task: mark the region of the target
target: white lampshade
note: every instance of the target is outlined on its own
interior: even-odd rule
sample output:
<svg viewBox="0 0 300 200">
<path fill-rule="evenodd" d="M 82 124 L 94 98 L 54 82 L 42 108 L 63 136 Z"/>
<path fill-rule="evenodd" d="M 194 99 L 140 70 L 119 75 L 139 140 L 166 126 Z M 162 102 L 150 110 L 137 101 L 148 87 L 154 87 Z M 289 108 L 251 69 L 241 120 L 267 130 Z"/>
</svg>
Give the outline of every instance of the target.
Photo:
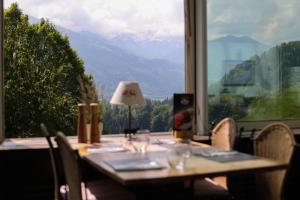
<svg viewBox="0 0 300 200">
<path fill-rule="evenodd" d="M 136 82 L 121 81 L 118 86 L 112 97 L 110 102 L 111 104 L 124 105 L 132 106 L 133 105 L 144 105 L 146 104 L 145 100 L 141 91 L 138 83 Z"/>
</svg>

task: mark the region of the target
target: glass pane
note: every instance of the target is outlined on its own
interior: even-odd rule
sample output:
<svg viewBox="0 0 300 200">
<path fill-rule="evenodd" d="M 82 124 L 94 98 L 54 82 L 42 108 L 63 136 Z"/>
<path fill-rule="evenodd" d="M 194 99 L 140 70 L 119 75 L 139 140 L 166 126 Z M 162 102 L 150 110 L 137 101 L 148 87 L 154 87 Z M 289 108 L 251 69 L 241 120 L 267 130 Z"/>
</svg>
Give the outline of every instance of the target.
<svg viewBox="0 0 300 200">
<path fill-rule="evenodd" d="M 104 133 L 121 133 L 128 125 L 128 106 L 117 106 L 111 107 L 110 99 L 120 81 L 135 81 L 139 83 L 147 102 L 147 106 L 134 106 L 132 112 L 132 128 L 146 129 L 152 131 L 167 131 L 171 130 L 172 107 L 173 103 L 172 99 L 173 93 L 182 93 L 184 89 L 184 19 L 183 0 L 150 1 L 146 0 L 97 0 L 93 1 L 77 0 L 38 0 L 34 1 L 22 0 L 6 0 L 4 5 L 5 9 L 5 37 L 4 41 L 5 57 L 5 125 L 7 137 L 17 137 L 40 136 L 39 125 L 42 122 L 46 124 L 52 134 L 59 130 L 69 135 L 76 135 L 76 129 L 78 109 L 77 104 L 81 102 L 87 103 L 96 102 L 101 103 L 99 118 L 104 124 Z M 91 116 L 88 109 L 86 118 L 89 124 Z"/>
<path fill-rule="evenodd" d="M 300 2 L 296 0 L 270 0 L 265 1 L 253 0 L 228 0 L 224 1 L 214 0 L 208 0 L 207 8 L 208 14 L 208 87 L 209 122 L 216 122 L 224 117 L 231 116 L 237 120 L 244 121 L 276 120 L 281 119 L 300 119 L 300 114 L 300 39 L 298 27 L 300 26 L 299 15 Z"/>
</svg>

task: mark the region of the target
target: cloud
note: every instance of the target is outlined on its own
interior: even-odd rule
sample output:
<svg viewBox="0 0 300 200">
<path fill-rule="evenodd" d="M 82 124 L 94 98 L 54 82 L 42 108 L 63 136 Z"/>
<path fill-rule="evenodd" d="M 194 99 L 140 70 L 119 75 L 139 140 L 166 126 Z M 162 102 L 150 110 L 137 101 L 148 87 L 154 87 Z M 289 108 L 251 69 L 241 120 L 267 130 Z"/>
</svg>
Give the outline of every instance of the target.
<svg viewBox="0 0 300 200">
<path fill-rule="evenodd" d="M 56 24 L 75 31 L 88 31 L 104 35 L 108 37 L 113 37 L 122 34 L 129 34 L 141 39 L 159 39 L 179 36 L 183 36 L 184 32 L 183 4 L 183 0 L 87 0 L 46 0 L 17 0 L 20 8 L 22 9 L 24 13 L 32 16 L 38 18 L 44 17 Z M 5 0 L 5 7 L 16 1 L 16 0 Z"/>
<path fill-rule="evenodd" d="M 75 31 L 88 31 L 109 37 L 113 37 L 122 34 L 128 34 L 140 39 L 162 39 L 177 36 L 183 36 L 184 32 L 183 5 L 183 0 L 17 0 L 20 7 L 25 13 L 38 18 L 44 17 L 56 24 Z M 300 27 L 300 0 L 208 0 L 208 38 L 212 39 L 227 35 L 249 36 L 259 41 L 269 44 L 273 44 L 291 40 L 299 40 L 300 38 L 298 27 Z M 4 2 L 6 7 L 16 0 L 5 0 Z"/>
<path fill-rule="evenodd" d="M 300 15 L 299 11 L 300 7 L 300 0 L 242 0 L 240 1 L 236 0 L 216 1 L 218 0 L 208 0 L 208 35 L 210 40 L 221 36 L 230 35 L 249 36 L 259 41 L 269 44 L 275 44 L 292 40 L 300 39 L 299 31 L 298 27 L 300 26 Z"/>
</svg>

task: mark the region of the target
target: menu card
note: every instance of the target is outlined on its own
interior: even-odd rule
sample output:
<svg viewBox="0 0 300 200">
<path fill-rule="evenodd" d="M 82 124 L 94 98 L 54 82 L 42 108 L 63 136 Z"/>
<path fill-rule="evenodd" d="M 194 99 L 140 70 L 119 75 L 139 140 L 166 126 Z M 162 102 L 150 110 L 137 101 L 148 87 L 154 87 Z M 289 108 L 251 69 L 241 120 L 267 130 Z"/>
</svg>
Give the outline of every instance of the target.
<svg viewBox="0 0 300 200">
<path fill-rule="evenodd" d="M 193 94 L 181 93 L 183 94 L 174 94 L 173 114 L 173 130 L 182 131 L 190 131 L 192 130 L 193 118 L 194 102 L 193 99 Z"/>
</svg>

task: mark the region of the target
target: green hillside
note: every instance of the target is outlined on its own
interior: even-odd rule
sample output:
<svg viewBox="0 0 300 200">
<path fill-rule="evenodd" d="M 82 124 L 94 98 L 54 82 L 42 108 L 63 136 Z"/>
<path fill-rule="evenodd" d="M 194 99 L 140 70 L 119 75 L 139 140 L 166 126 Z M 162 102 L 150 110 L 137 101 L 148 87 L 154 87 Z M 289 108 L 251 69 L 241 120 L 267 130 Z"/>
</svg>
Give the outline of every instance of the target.
<svg viewBox="0 0 300 200">
<path fill-rule="evenodd" d="M 239 120 L 262 120 L 291 119 L 300 118 L 299 92 L 300 78 L 300 41 L 292 41 L 287 43 L 283 43 L 270 49 L 259 56 L 254 56 L 247 60 L 237 65 L 219 81 L 219 95 L 213 98 L 219 98 L 220 102 L 211 100 L 210 99 L 211 104 L 210 107 L 212 111 L 219 104 L 231 109 L 225 114 L 233 116 Z M 215 113 L 218 116 L 211 116 L 211 120 L 214 118 L 222 118 L 224 115 Z"/>
</svg>

